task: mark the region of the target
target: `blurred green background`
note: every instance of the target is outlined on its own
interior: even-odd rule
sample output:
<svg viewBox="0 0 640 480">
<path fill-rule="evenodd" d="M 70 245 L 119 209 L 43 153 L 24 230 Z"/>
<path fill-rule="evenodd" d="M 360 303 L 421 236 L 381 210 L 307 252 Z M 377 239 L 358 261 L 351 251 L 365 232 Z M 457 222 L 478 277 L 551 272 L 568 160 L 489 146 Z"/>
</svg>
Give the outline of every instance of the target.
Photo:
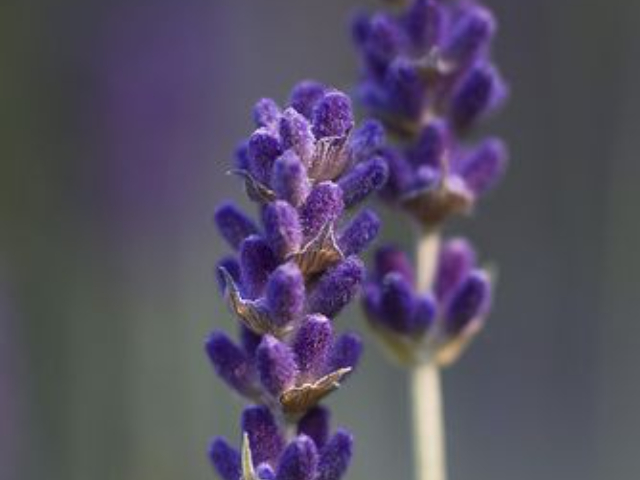
<svg viewBox="0 0 640 480">
<path fill-rule="evenodd" d="M 355 56 L 346 31 L 347 15 L 360 5 L 376 6 L 376 0 L 149 0 L 3 0 L 0 15 L 0 480 L 159 480 L 215 478 L 204 454 L 209 437 L 218 433 L 238 440 L 239 403 L 213 374 L 202 351 L 203 337 L 215 326 L 232 329 L 232 319 L 218 297 L 211 267 L 224 248 L 210 224 L 214 204 L 226 197 L 242 198 L 237 184 L 224 175 L 236 143 L 250 131 L 250 106 L 261 95 L 283 100 L 294 81 L 312 77 L 349 90 L 356 76 Z M 485 334 L 444 378 L 451 480 L 630 479 L 640 475 L 640 402 L 639 248 L 640 48 L 637 32 L 640 3 L 627 0 L 532 0 L 526 1 L 490 0 L 502 23 L 495 53 L 514 95 L 508 109 L 486 127 L 510 141 L 513 160 L 507 181 L 482 204 L 473 222 L 459 221 L 451 229 L 472 236 L 484 258 L 499 265 L 500 280 L 495 310 Z M 405 375 L 385 362 L 371 341 L 359 373 L 331 401 L 336 423 L 350 427 L 356 433 L 358 450 L 348 479 L 409 479 L 411 472 Z M 407 223 L 387 217 L 386 235 L 406 239 Z M 340 324 L 365 330 L 355 307 L 341 317 Z"/>
</svg>

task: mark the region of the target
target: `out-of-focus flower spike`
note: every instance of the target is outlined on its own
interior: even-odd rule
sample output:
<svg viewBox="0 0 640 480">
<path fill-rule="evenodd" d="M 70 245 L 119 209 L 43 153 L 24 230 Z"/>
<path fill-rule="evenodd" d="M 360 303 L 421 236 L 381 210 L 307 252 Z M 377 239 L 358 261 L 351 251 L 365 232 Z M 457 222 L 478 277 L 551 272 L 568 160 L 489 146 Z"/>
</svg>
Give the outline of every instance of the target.
<svg viewBox="0 0 640 480">
<path fill-rule="evenodd" d="M 303 205 L 309 194 L 311 187 L 306 168 L 298 155 L 292 150 L 288 150 L 280 157 L 276 161 L 274 165 L 273 180 L 273 188 L 278 198 L 286 201 L 297 208 Z"/>
<path fill-rule="evenodd" d="M 299 113 L 295 108 L 291 107 L 286 109 L 280 120 L 279 127 L 279 131 L 282 144 L 284 150 L 292 149 L 305 165 L 309 164 L 314 153 L 315 147 L 315 138 L 312 131 L 311 125 L 305 116 Z"/>
<path fill-rule="evenodd" d="M 448 128 L 445 122 L 439 121 L 431 122 L 422 129 L 416 142 L 415 147 L 410 150 L 409 156 L 415 165 L 420 166 L 428 166 L 437 169 L 441 169 L 445 160 L 444 157 L 447 153 L 450 141 Z"/>
<path fill-rule="evenodd" d="M 293 350 L 296 355 L 297 363 L 301 376 L 308 378 L 312 378 L 322 374 L 327 362 L 333 340 L 333 328 L 330 320 L 322 315 L 314 314 L 306 317 L 297 332 L 293 344 Z"/>
<path fill-rule="evenodd" d="M 393 272 L 385 275 L 382 286 L 382 294 L 380 302 L 380 307 L 383 318 L 388 324 L 389 328 L 400 333 L 409 334 L 415 333 L 415 326 L 413 322 L 415 306 L 413 289 L 410 284 L 398 273 Z"/>
<path fill-rule="evenodd" d="M 356 368 L 362 354 L 363 346 L 362 341 L 359 336 L 354 333 L 346 333 L 339 336 L 334 344 L 329 361 L 329 370 L 332 371 L 348 368 L 352 371 Z"/>
<path fill-rule="evenodd" d="M 443 53 L 448 61 L 454 63 L 458 69 L 463 67 L 475 59 L 487 48 L 490 41 L 496 30 L 496 21 L 491 11 L 479 5 L 475 5 L 467 8 L 459 20 L 454 24 L 453 29 L 447 42 L 443 49 Z"/>
<path fill-rule="evenodd" d="M 371 210 L 368 209 L 361 212 L 355 217 L 350 222 L 340 235 L 338 243 L 341 250 L 345 256 L 357 254 L 364 250 L 376 237 L 380 229 L 381 223 L 379 217 Z"/>
<path fill-rule="evenodd" d="M 391 17 L 385 14 L 379 13 L 373 16 L 370 20 L 366 38 L 367 40 L 364 49 L 373 67 L 382 68 L 386 65 L 396 56 L 403 46 L 404 41 L 402 33 L 396 25 Z"/>
<path fill-rule="evenodd" d="M 321 313 L 331 318 L 333 318 L 351 301 L 357 292 L 364 278 L 365 272 L 364 266 L 361 260 L 355 256 L 351 256 L 332 268 L 322 275 L 308 297 L 308 311 Z"/>
<path fill-rule="evenodd" d="M 255 179 L 262 184 L 269 185 L 274 162 L 283 153 L 279 140 L 275 134 L 264 128 L 260 128 L 251 135 L 248 145 L 248 154 L 249 158 L 250 172 Z"/>
<path fill-rule="evenodd" d="M 337 91 L 331 91 L 322 98 L 313 109 L 312 118 L 313 132 L 316 138 L 333 137 L 341 137 L 347 134 L 354 126 L 354 120 L 350 97 L 341 92 Z"/>
<path fill-rule="evenodd" d="M 375 271 L 377 281 L 381 282 L 388 273 L 394 272 L 402 276 L 408 284 L 414 285 L 414 271 L 413 266 L 406 252 L 394 246 L 388 245 L 377 249 L 375 256 Z"/>
<path fill-rule="evenodd" d="M 419 118 L 425 107 L 425 91 L 418 68 L 415 63 L 401 57 L 393 61 L 389 68 L 385 79 L 385 83 L 389 96 L 389 101 L 398 114 L 416 120 Z"/>
<path fill-rule="evenodd" d="M 269 393 L 277 398 L 282 392 L 292 387 L 295 381 L 295 377 L 297 372 L 297 368 L 293 352 L 287 344 L 281 342 L 271 335 L 265 335 L 256 352 L 256 364 L 261 383 Z"/>
<path fill-rule="evenodd" d="M 435 300 L 432 296 L 427 294 L 416 297 L 414 301 L 415 301 L 412 323 L 414 331 L 417 336 L 423 335 L 433 325 L 437 311 L 437 306 Z"/>
<path fill-rule="evenodd" d="M 280 110 L 277 104 L 273 99 L 267 98 L 263 98 L 256 103 L 253 110 L 253 115 L 254 121 L 257 127 L 264 127 L 270 129 L 276 127 L 281 114 Z"/>
<path fill-rule="evenodd" d="M 388 169 L 386 161 L 380 157 L 375 157 L 367 161 L 357 164 L 345 175 L 339 180 L 338 184 L 342 190 L 343 194 L 343 199 L 345 208 L 350 208 L 365 199 L 368 195 L 382 187 L 388 178 Z"/>
<path fill-rule="evenodd" d="M 458 288 L 461 282 L 466 278 L 476 262 L 476 257 L 474 249 L 468 241 L 462 238 L 448 240 L 442 247 L 439 254 L 437 269 L 434 280 L 434 291 L 437 298 L 440 302 L 444 302 L 448 301 Z"/>
<path fill-rule="evenodd" d="M 459 129 L 465 129 L 481 117 L 500 104 L 506 96 L 507 92 L 506 87 L 495 68 L 489 64 L 479 63 L 462 79 L 454 92 L 451 100 L 450 115 L 455 126 Z"/>
<path fill-rule="evenodd" d="M 244 352 L 237 346 L 233 343 L 227 335 L 219 331 L 215 331 L 208 338 L 205 345 L 208 356 L 218 376 L 231 387 L 239 393 L 248 397 L 252 397 L 255 392 L 254 383 L 255 377 L 254 372 Z"/>
<path fill-rule="evenodd" d="M 343 477 L 347 470 L 353 453 L 353 437 L 346 430 L 340 429 L 333 436 L 327 445 L 321 450 L 318 466 L 318 474 L 315 480 L 339 480 Z"/>
<path fill-rule="evenodd" d="M 293 108 L 308 118 L 311 118 L 314 109 L 316 105 L 323 97 L 326 91 L 326 87 L 320 83 L 312 80 L 306 80 L 298 83 L 293 89 L 290 98 L 290 103 Z"/>
<path fill-rule="evenodd" d="M 445 324 L 448 331 L 452 334 L 457 334 L 463 332 L 470 323 L 475 320 L 480 320 L 489 309 L 491 300 L 491 283 L 488 276 L 485 272 L 475 269 L 461 285 L 450 301 L 445 313 Z"/>
<path fill-rule="evenodd" d="M 254 222 L 237 206 L 232 202 L 226 201 L 217 208 L 214 215 L 214 220 L 220 234 L 233 249 L 238 249 L 243 240 L 251 235 L 258 233 L 258 229 Z"/>
<path fill-rule="evenodd" d="M 318 463 L 318 455 L 316 447 L 312 439 L 304 435 L 298 435 L 288 446 L 282 454 L 276 474 L 276 480 L 315 480 Z"/>
<path fill-rule="evenodd" d="M 209 449 L 209 456 L 211 461 L 220 477 L 224 480 L 239 480 L 242 474 L 240 453 L 226 442 L 223 438 L 217 437 L 211 443 Z"/>
<path fill-rule="evenodd" d="M 292 324 L 301 318 L 304 309 L 305 297 L 305 290 L 304 279 L 299 269 L 295 264 L 290 262 L 282 265 L 275 270 L 271 275 L 268 280 L 265 298 L 267 307 L 272 321 L 277 327 L 284 328 Z"/>
<path fill-rule="evenodd" d="M 240 246 L 240 261 L 243 292 L 251 299 L 257 298 L 263 291 L 269 275 L 277 265 L 277 260 L 274 253 L 266 241 L 260 235 L 252 235 L 245 239 Z"/>
<path fill-rule="evenodd" d="M 412 187 L 415 179 L 415 175 L 412 167 L 405 156 L 401 155 L 396 149 L 386 148 L 383 154 L 388 166 L 389 172 L 387 181 L 382 191 L 383 197 L 395 200 Z"/>
<path fill-rule="evenodd" d="M 312 238 L 329 222 L 336 220 L 342 213 L 344 209 L 344 204 L 342 196 L 342 191 L 338 185 L 330 181 L 326 181 L 316 185 L 312 190 L 301 210 L 301 219 L 304 233 L 306 238 Z"/>
<path fill-rule="evenodd" d="M 350 150 L 355 158 L 356 162 L 366 160 L 375 154 L 379 149 L 383 147 L 385 140 L 385 132 L 382 123 L 377 120 L 370 119 L 363 122 L 361 126 L 355 130 L 350 139 L 349 144 Z"/>
<path fill-rule="evenodd" d="M 294 207 L 286 201 L 279 200 L 266 205 L 263 209 L 262 214 L 265 236 L 272 250 L 280 259 L 284 259 L 291 254 L 300 250 L 303 239 L 303 235 L 298 213 Z"/>
<path fill-rule="evenodd" d="M 247 435 L 254 466 L 255 465 L 265 462 L 273 463 L 279 458 L 284 446 L 284 441 L 282 435 L 272 414 L 266 406 L 249 406 L 243 411 L 241 425 L 243 430 Z"/>
<path fill-rule="evenodd" d="M 493 186 L 502 176 L 506 168 L 508 154 L 506 146 L 500 139 L 492 138 L 485 141 L 464 159 L 458 169 L 458 173 L 463 179 L 467 187 L 477 196 L 483 194 Z"/>
<path fill-rule="evenodd" d="M 343 259 L 344 255 L 337 243 L 335 235 L 332 221 L 326 223 L 317 235 L 311 240 L 298 252 L 291 255 L 289 259 L 295 262 L 303 274 L 305 278 L 310 278 L 315 275 L 323 272 Z"/>
<path fill-rule="evenodd" d="M 302 417 L 298 423 L 298 428 L 297 433 L 306 435 L 313 440 L 318 449 L 321 449 L 326 443 L 329 437 L 330 421 L 330 414 L 329 410 L 321 406 L 316 406 L 311 409 Z"/>
</svg>

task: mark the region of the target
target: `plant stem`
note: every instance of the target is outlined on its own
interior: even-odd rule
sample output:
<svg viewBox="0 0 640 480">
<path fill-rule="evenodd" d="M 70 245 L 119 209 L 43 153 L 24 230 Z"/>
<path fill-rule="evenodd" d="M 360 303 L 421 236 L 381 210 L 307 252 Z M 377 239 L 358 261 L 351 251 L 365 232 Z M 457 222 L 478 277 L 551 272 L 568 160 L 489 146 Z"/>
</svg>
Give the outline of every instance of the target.
<svg viewBox="0 0 640 480">
<path fill-rule="evenodd" d="M 414 367 L 411 372 L 411 396 L 413 420 L 413 433 L 415 472 L 415 480 L 446 480 L 446 462 L 444 420 L 439 366 L 434 362 L 426 362 Z M 437 261 L 440 235 L 436 232 L 425 232 L 418 241 L 417 250 L 417 286 L 419 291 L 423 292 L 430 288 L 432 283 Z"/>
</svg>

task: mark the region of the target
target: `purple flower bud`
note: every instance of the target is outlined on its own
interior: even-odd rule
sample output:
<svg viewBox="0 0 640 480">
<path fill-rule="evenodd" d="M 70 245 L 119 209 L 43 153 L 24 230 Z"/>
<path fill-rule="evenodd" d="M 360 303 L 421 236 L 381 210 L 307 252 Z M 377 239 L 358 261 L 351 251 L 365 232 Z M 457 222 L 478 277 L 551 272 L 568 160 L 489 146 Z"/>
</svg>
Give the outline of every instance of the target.
<svg viewBox="0 0 640 480">
<path fill-rule="evenodd" d="M 245 325 L 241 323 L 239 326 L 240 336 L 240 342 L 244 351 L 249 358 L 249 359 L 253 360 L 255 356 L 258 347 L 263 337 L 254 332 Z"/>
<path fill-rule="evenodd" d="M 367 160 L 379 150 L 384 145 L 385 137 L 385 133 L 384 128 L 378 120 L 369 119 L 362 123 L 362 125 L 355 131 L 350 140 L 350 146 L 352 153 L 355 158 L 356 162 Z"/>
<path fill-rule="evenodd" d="M 248 171 L 250 168 L 249 152 L 248 145 L 248 141 L 243 141 L 236 147 L 235 156 L 235 167 L 240 170 Z"/>
<path fill-rule="evenodd" d="M 355 333 L 345 333 L 338 337 L 334 344 L 329 362 L 329 370 L 334 371 L 344 368 L 349 368 L 353 369 L 357 366 L 361 356 L 363 347 L 361 339 Z"/>
<path fill-rule="evenodd" d="M 318 454 L 313 441 L 308 437 L 304 435 L 300 435 L 290 443 L 284 452 L 278 466 L 276 477 L 277 480 L 315 480 L 318 464 Z"/>
<path fill-rule="evenodd" d="M 304 279 L 298 267 L 293 263 L 286 263 L 277 268 L 270 276 L 267 284 L 266 293 L 266 304 L 273 322 L 279 326 L 284 326 L 292 323 L 301 318 L 303 312 L 305 299 L 305 292 Z"/>
<path fill-rule="evenodd" d="M 379 249 L 376 253 L 375 258 L 375 271 L 377 280 L 382 281 L 388 273 L 394 272 L 402 276 L 409 285 L 414 285 L 414 272 L 412 264 L 409 258 L 405 252 L 393 246 L 389 245 Z"/>
<path fill-rule="evenodd" d="M 273 187 L 278 197 L 286 201 L 298 209 L 304 203 L 308 196 L 311 188 L 308 177 L 306 168 L 299 157 L 291 150 L 289 150 L 275 161 L 273 176 Z"/>
<path fill-rule="evenodd" d="M 352 39 L 357 46 L 361 48 L 364 47 L 370 32 L 370 21 L 368 13 L 364 11 L 356 11 L 352 16 L 350 20 L 350 30 Z"/>
<path fill-rule="evenodd" d="M 292 91 L 290 98 L 290 103 L 292 107 L 306 117 L 311 118 L 313 110 L 318 102 L 322 99 L 325 93 L 326 89 L 321 83 L 310 80 L 305 80 L 297 84 Z"/>
<path fill-rule="evenodd" d="M 389 148 L 385 150 L 383 155 L 387 163 L 389 172 L 387 181 L 383 189 L 383 195 L 391 200 L 395 200 L 412 187 L 415 175 L 412 167 L 405 157 L 396 150 Z"/>
<path fill-rule="evenodd" d="M 338 137 L 343 136 L 351 130 L 354 124 L 351 102 L 350 98 L 342 92 L 333 91 L 326 94 L 313 110 L 312 116 L 313 132 L 316 138 L 321 138 L 334 136 Z"/>
<path fill-rule="evenodd" d="M 307 238 L 312 238 L 327 223 L 336 220 L 342 213 L 344 209 L 344 204 L 342 196 L 342 191 L 338 185 L 330 181 L 326 181 L 316 185 L 311 191 L 301 211 L 301 217 L 304 233 Z"/>
<path fill-rule="evenodd" d="M 451 102 L 450 112 L 453 122 L 458 129 L 463 129 L 468 127 L 477 119 L 499 104 L 506 95 L 506 89 L 496 70 L 492 66 L 485 64 L 480 64 L 475 66 L 457 87 L 453 95 Z"/>
<path fill-rule="evenodd" d="M 466 158 L 463 161 L 458 170 L 458 174 L 463 178 L 467 187 L 476 195 L 481 195 L 491 188 L 502 176 L 506 167 L 508 154 L 505 144 L 499 139 L 492 138 L 485 141 Z"/>
<path fill-rule="evenodd" d="M 309 410 L 298 423 L 298 435 L 305 435 L 311 438 L 314 442 L 317 448 L 321 449 L 327 442 L 329 435 L 330 411 L 322 406 L 316 406 Z"/>
<path fill-rule="evenodd" d="M 439 41 L 441 35 L 442 23 L 442 12 L 441 8 L 435 0 L 415 0 L 409 8 L 403 18 L 406 31 L 415 48 L 427 51 Z"/>
<path fill-rule="evenodd" d="M 353 448 L 353 438 L 347 431 L 340 429 L 334 435 L 326 446 L 321 450 L 318 466 L 318 474 L 315 480 L 340 480 L 347 471 L 352 456 Z"/>
<path fill-rule="evenodd" d="M 280 455 L 284 446 L 284 441 L 272 414 L 266 406 L 252 406 L 247 408 L 243 411 L 242 418 L 242 431 L 247 433 L 252 454 L 252 458 L 254 465 L 266 462 L 272 463 L 276 461 Z"/>
<path fill-rule="evenodd" d="M 368 283 L 363 287 L 362 298 L 362 304 L 367 320 L 376 323 L 383 321 L 382 318 L 380 303 L 381 303 L 381 287 L 376 283 Z"/>
<path fill-rule="evenodd" d="M 265 236 L 271 248 L 279 258 L 284 259 L 290 254 L 299 250 L 302 244 L 303 239 L 303 235 L 297 211 L 292 205 L 282 200 L 278 200 L 269 204 L 264 208 L 262 213 Z"/>
<path fill-rule="evenodd" d="M 224 257 L 218 262 L 216 270 L 216 275 L 221 293 L 225 294 L 224 293 L 226 289 L 226 283 L 221 271 L 221 268 L 225 270 L 229 273 L 236 284 L 238 285 L 241 283 L 241 279 L 240 266 L 237 259 L 234 257 L 228 256 Z"/>
<path fill-rule="evenodd" d="M 322 275 L 308 297 L 308 311 L 321 313 L 331 318 L 333 318 L 351 301 L 357 292 L 361 284 L 365 274 L 364 266 L 361 260 L 352 255 Z"/>
<path fill-rule="evenodd" d="M 302 376 L 312 377 L 323 374 L 333 340 L 333 329 L 330 320 L 322 315 L 315 314 L 306 317 L 296 334 L 293 345 L 293 349 L 296 355 L 298 367 Z"/>
<path fill-rule="evenodd" d="M 277 121 L 279 120 L 281 113 L 279 108 L 275 101 L 269 98 L 264 98 L 259 100 L 254 107 L 253 114 L 254 121 L 257 127 L 273 128 Z"/>
<path fill-rule="evenodd" d="M 271 180 L 271 174 L 275 160 L 282 154 L 282 149 L 279 141 L 274 134 L 264 128 L 260 128 L 253 133 L 249 139 L 248 150 L 250 172 L 258 182 L 269 185 Z"/>
<path fill-rule="evenodd" d="M 244 395 L 250 395 L 253 389 L 254 373 L 244 352 L 230 340 L 227 335 L 219 331 L 214 331 L 208 338 L 206 342 L 206 350 L 212 364 L 218 376 L 236 391 Z"/>
<path fill-rule="evenodd" d="M 414 317 L 414 311 L 415 303 L 413 290 L 410 284 L 400 274 L 392 272 L 388 274 L 384 277 L 380 307 L 380 311 L 382 318 L 387 324 L 389 328 L 402 333 L 410 334 L 415 332 Z"/>
<path fill-rule="evenodd" d="M 470 322 L 483 316 L 489 309 L 491 298 L 491 286 L 490 281 L 486 273 L 478 270 L 472 272 L 462 284 L 452 298 L 445 313 L 446 325 L 448 333 L 455 335 L 463 330 Z"/>
<path fill-rule="evenodd" d="M 412 323 L 415 335 L 421 335 L 429 329 L 433 323 L 437 310 L 437 306 L 434 298 L 430 295 L 425 295 L 423 296 L 419 296 L 415 298 L 415 302 Z"/>
<path fill-rule="evenodd" d="M 496 25 L 495 18 L 489 10 L 479 5 L 475 5 L 466 9 L 464 15 L 454 24 L 453 29 L 444 51 L 446 58 L 459 66 L 463 66 L 474 60 L 488 45 L 496 29 Z"/>
<path fill-rule="evenodd" d="M 377 14 L 370 19 L 369 27 L 365 49 L 368 56 L 374 67 L 385 65 L 399 52 L 402 47 L 402 35 L 392 17 L 384 14 Z"/>
<path fill-rule="evenodd" d="M 270 335 L 265 335 L 256 352 L 256 364 L 259 376 L 262 384 L 269 393 L 277 397 L 285 390 L 293 386 L 297 370 L 295 359 L 292 350 L 285 344 Z"/>
<path fill-rule="evenodd" d="M 276 480 L 276 475 L 274 471 L 270 465 L 266 463 L 261 463 L 256 469 L 256 474 L 259 480 Z"/>
<path fill-rule="evenodd" d="M 449 132 L 446 123 L 437 121 L 431 123 L 422 129 L 419 136 L 415 147 L 409 153 L 411 159 L 415 165 L 426 166 L 439 170 L 443 163 L 443 157 L 447 151 L 449 140 Z"/>
<path fill-rule="evenodd" d="M 372 159 L 358 164 L 339 180 L 338 184 L 342 190 L 345 208 L 350 208 L 365 199 L 369 194 L 383 186 L 388 177 L 388 169 L 386 161 L 381 157 L 376 157 Z"/>
<path fill-rule="evenodd" d="M 267 282 L 268 277 L 278 263 L 273 252 L 265 240 L 261 237 L 257 235 L 252 235 L 243 241 L 240 247 L 240 259 L 242 282 L 244 293 L 248 298 L 253 299 L 257 298 L 262 292 Z"/>
<path fill-rule="evenodd" d="M 305 164 L 308 164 L 313 154 L 315 147 L 315 138 L 312 132 L 311 125 L 306 117 L 291 107 L 286 109 L 280 121 L 279 129 L 282 145 L 284 150 L 292 149 Z"/>
<path fill-rule="evenodd" d="M 228 243 L 232 248 L 237 249 L 245 238 L 258 232 L 258 228 L 250 218 L 239 208 L 232 202 L 228 201 L 221 204 L 216 210 L 214 216 L 214 220 L 220 234 Z"/>
<path fill-rule="evenodd" d="M 417 119 L 421 114 L 425 105 L 425 90 L 424 85 L 416 66 L 405 58 L 399 56 L 390 66 L 385 79 L 385 84 L 389 97 L 389 102 L 399 114 L 406 116 L 412 119 Z"/>
<path fill-rule="evenodd" d="M 361 212 L 354 218 L 351 221 L 340 236 L 338 243 L 342 253 L 346 256 L 357 254 L 364 250 L 375 238 L 379 231 L 381 223 L 377 215 L 371 210 L 368 209 Z"/>
<path fill-rule="evenodd" d="M 211 442 L 209 450 L 209 456 L 217 472 L 223 480 L 239 480 L 241 473 L 241 458 L 239 452 L 228 444 L 223 438 L 218 437 Z"/>
<path fill-rule="evenodd" d="M 466 278 L 476 262 L 476 257 L 472 246 L 464 239 L 458 238 L 447 241 L 440 250 L 438 264 L 434 282 L 434 289 L 437 299 L 441 302 L 446 302 L 459 286 L 462 281 Z"/>
</svg>

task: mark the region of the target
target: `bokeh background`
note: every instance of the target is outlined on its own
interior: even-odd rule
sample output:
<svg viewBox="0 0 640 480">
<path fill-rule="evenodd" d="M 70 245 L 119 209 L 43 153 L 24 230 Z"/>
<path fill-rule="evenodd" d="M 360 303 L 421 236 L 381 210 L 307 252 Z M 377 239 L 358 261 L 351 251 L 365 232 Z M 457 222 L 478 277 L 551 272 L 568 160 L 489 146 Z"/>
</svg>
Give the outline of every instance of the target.
<svg viewBox="0 0 640 480">
<path fill-rule="evenodd" d="M 250 105 L 262 95 L 284 100 L 290 86 L 300 78 L 315 78 L 349 90 L 356 75 L 355 57 L 345 29 L 349 13 L 358 6 L 376 6 L 376 0 L 134 0 L 3 0 L 0 13 L 0 480 L 159 480 L 215 478 L 204 453 L 209 436 L 219 433 L 237 439 L 239 404 L 212 373 L 202 351 L 203 338 L 214 326 L 232 329 L 232 321 L 216 291 L 211 265 L 224 248 L 210 224 L 213 206 L 224 197 L 242 198 L 237 183 L 223 175 L 237 141 L 250 132 Z M 626 0 L 542 0 L 530 1 L 488 0 L 502 21 L 495 54 L 514 91 L 511 104 L 486 128 L 507 137 L 513 154 L 508 180 L 484 202 L 473 221 L 456 222 L 451 229 L 472 236 L 484 258 L 499 265 L 500 280 L 495 311 L 488 328 L 460 363 L 444 375 L 451 480 L 634 479 L 640 474 L 639 278 L 640 80 L 639 3 Z M 359 374 L 332 401 L 336 423 L 349 426 L 357 436 L 357 454 L 349 479 L 409 479 L 411 472 L 405 374 L 387 364 L 371 343 Z M 389 219 L 386 235 L 406 239 L 407 223 Z M 357 308 L 342 316 L 341 325 L 363 329 Z"/>
</svg>

